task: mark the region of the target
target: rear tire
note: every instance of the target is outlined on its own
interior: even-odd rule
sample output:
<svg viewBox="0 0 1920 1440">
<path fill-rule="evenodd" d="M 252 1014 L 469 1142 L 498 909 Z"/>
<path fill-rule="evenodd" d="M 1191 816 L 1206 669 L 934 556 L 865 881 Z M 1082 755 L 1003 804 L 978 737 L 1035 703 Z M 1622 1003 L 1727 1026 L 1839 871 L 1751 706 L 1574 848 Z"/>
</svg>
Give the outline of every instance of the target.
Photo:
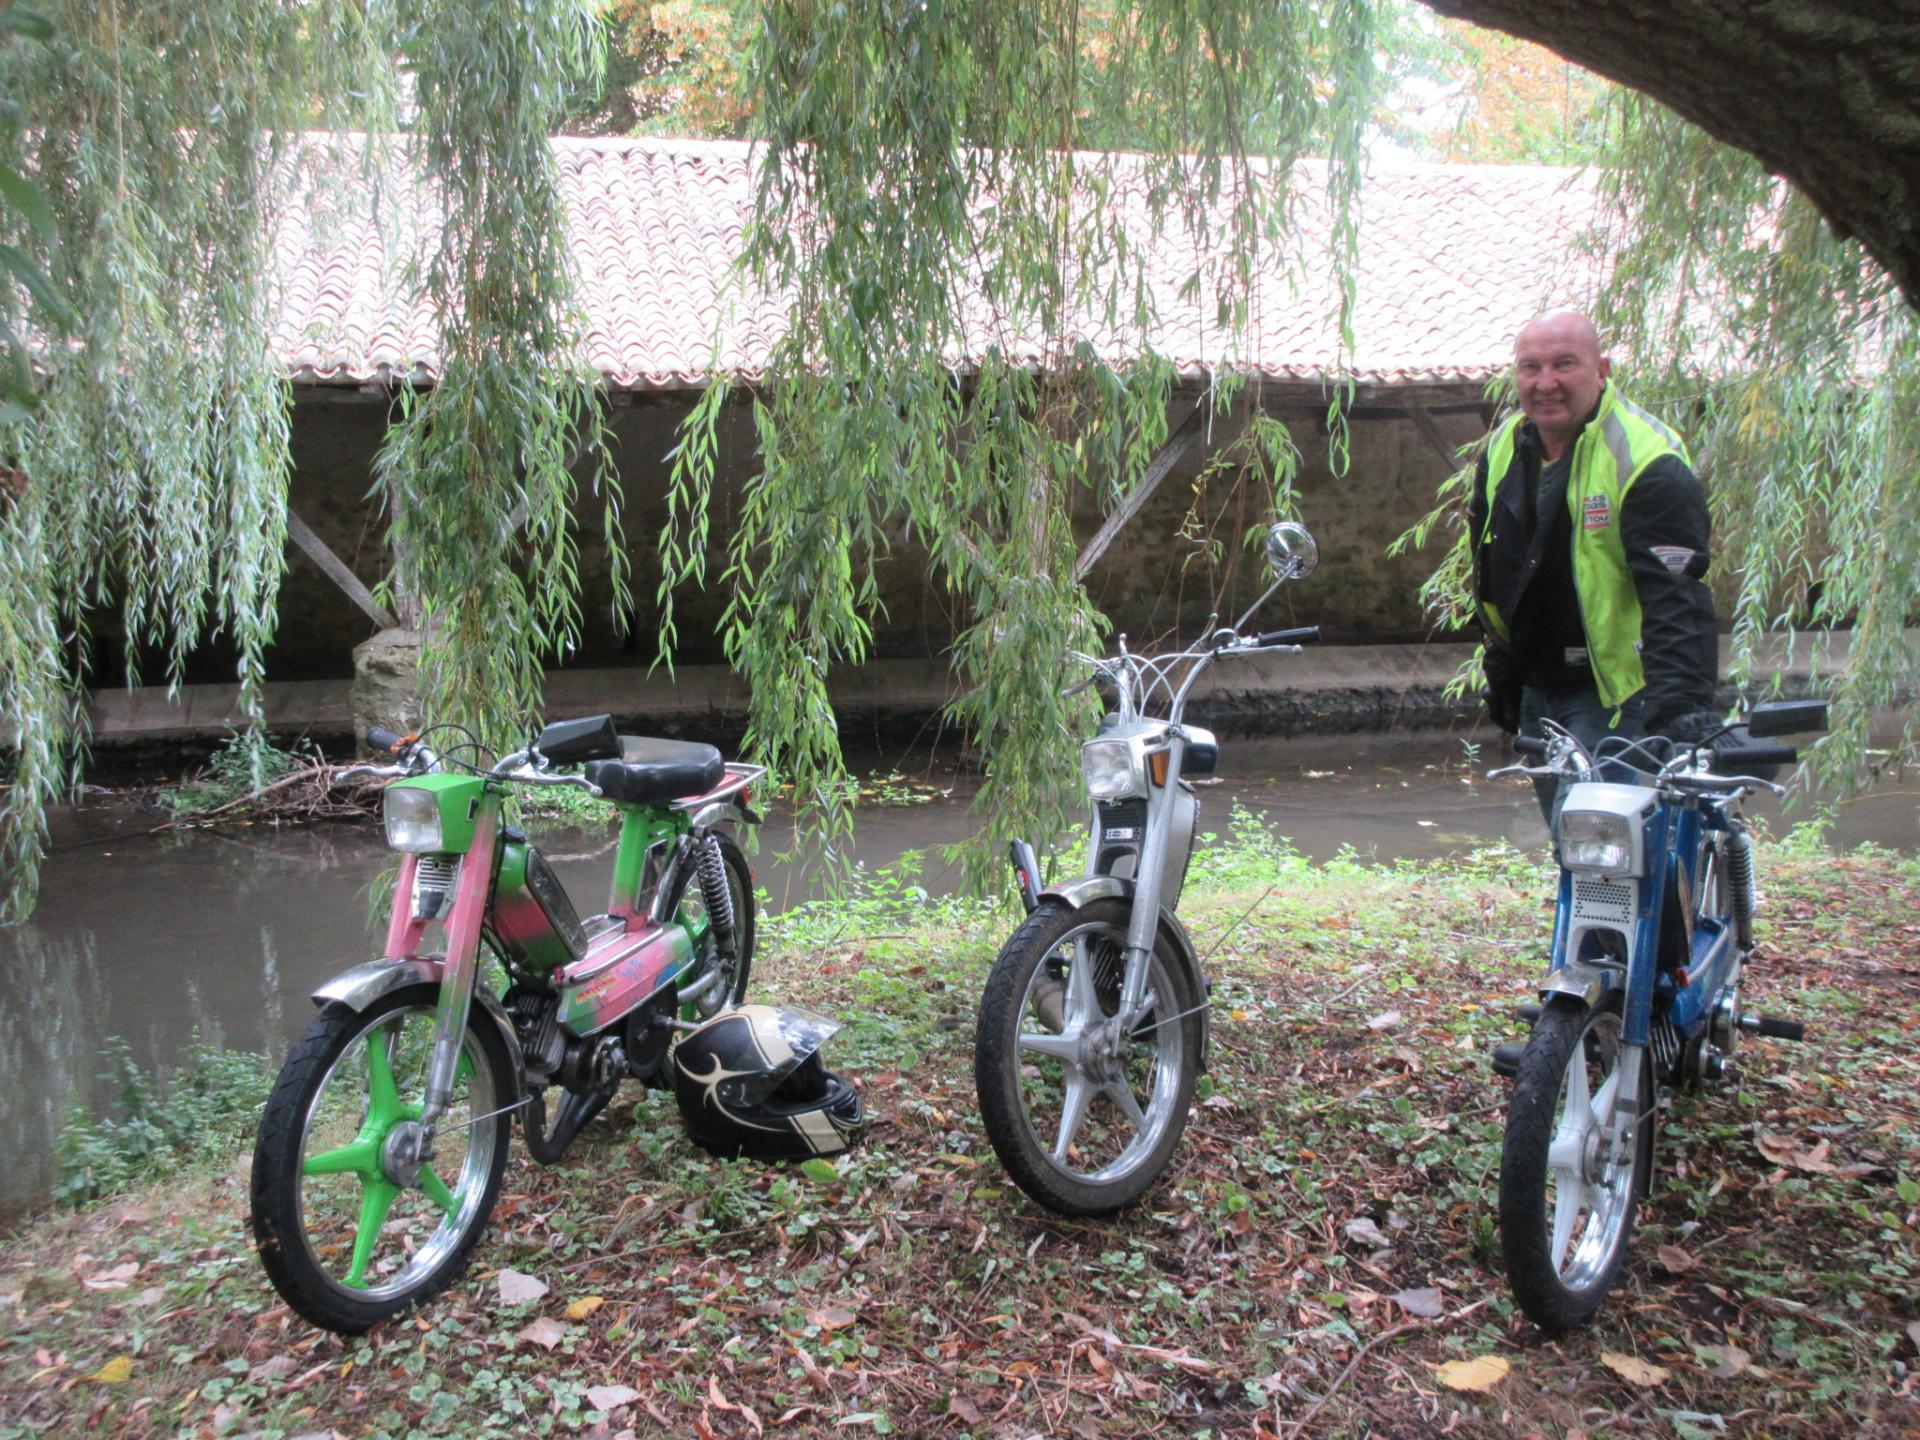
<svg viewBox="0 0 1920 1440">
<path fill-rule="evenodd" d="M 1117 1010 L 1119 964 L 1131 913 L 1128 901 L 1112 897 L 1076 910 L 1059 901 L 1042 902 L 1005 944 L 987 980 L 976 1035 L 976 1085 L 984 1128 L 1004 1166 L 1026 1194 L 1050 1210 L 1073 1216 L 1107 1216 L 1139 1201 L 1165 1168 L 1184 1129 L 1199 1067 L 1202 1032 L 1199 995 L 1187 968 L 1164 933 L 1157 937 L 1146 986 L 1154 1007 L 1128 1038 L 1104 1025 Z M 1149 1024 L 1155 1016 L 1181 1016 L 1162 1025 Z"/>
<path fill-rule="evenodd" d="M 1641 1052 L 1641 1118 L 1635 1126 L 1624 1167 L 1609 1170 L 1603 1163 L 1606 1141 L 1599 1128 L 1609 1117 L 1620 1048 L 1620 993 L 1612 990 L 1594 1011 L 1578 1000 L 1557 997 L 1543 1010 L 1522 1056 L 1509 1107 L 1500 1170 L 1499 1219 L 1502 1254 L 1510 1284 L 1523 1311 L 1542 1329 L 1556 1334 L 1587 1323 L 1614 1284 L 1627 1253 L 1638 1204 L 1645 1194 L 1651 1167 L 1657 1092 L 1650 1051 Z"/>
<path fill-rule="evenodd" d="M 280 1296 L 303 1318 L 336 1333 L 357 1334 L 434 1297 L 462 1274 L 487 1225 L 506 1165 L 512 1114 L 495 1112 L 508 1105 L 517 1082 L 506 1045 L 493 1019 L 476 1000 L 470 1010 L 452 1105 L 438 1123 L 434 1156 L 408 1184 L 395 1182 L 390 1147 L 397 1130 L 419 1116 L 439 989 L 423 983 L 400 989 L 358 1012 L 342 1004 L 330 1004 L 314 1021 L 284 1063 L 257 1131 L 251 1179 L 252 1224 L 262 1265 Z"/>
</svg>

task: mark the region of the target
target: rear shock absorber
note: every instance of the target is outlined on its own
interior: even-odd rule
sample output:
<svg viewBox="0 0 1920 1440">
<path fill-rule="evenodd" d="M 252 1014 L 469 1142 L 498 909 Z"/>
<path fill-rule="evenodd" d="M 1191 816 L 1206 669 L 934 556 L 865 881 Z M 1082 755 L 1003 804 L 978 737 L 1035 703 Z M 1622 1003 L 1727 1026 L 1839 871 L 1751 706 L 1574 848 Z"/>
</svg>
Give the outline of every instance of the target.
<svg viewBox="0 0 1920 1440">
<path fill-rule="evenodd" d="M 1730 832 L 1725 848 L 1728 869 L 1727 886 L 1734 922 L 1737 945 L 1744 951 L 1751 949 L 1753 942 L 1753 918 L 1755 907 L 1755 882 L 1751 837 L 1743 826 Z"/>
<path fill-rule="evenodd" d="M 734 945 L 735 917 L 726 867 L 718 839 L 709 833 L 702 838 L 697 861 L 697 874 L 706 911 L 716 946 L 721 954 L 731 956 Z"/>
</svg>

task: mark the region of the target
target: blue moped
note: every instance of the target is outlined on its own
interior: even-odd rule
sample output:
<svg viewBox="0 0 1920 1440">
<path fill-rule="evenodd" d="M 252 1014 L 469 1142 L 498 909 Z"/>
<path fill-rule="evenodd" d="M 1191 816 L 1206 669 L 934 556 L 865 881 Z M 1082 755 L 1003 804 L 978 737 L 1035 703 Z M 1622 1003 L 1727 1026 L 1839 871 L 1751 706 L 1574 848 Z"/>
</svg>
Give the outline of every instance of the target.
<svg viewBox="0 0 1920 1440">
<path fill-rule="evenodd" d="M 1752 772 L 1796 761 L 1792 746 L 1753 741 L 1826 727 L 1824 701 L 1768 702 L 1698 745 L 1607 739 L 1594 754 L 1549 720 L 1542 740 L 1520 739 L 1515 748 L 1539 761 L 1490 772 L 1553 778 L 1568 789 L 1554 826 L 1560 874 L 1549 972 L 1538 1007 L 1525 1007 L 1532 1034 L 1495 1050 L 1494 1069 L 1513 1078 L 1500 1169 L 1499 1224 L 1504 1266 L 1522 1310 L 1545 1331 L 1565 1331 L 1589 1321 L 1617 1278 L 1651 1174 L 1659 1087 L 1688 1091 L 1719 1080 L 1741 1031 L 1789 1041 L 1803 1038 L 1802 1024 L 1746 1013 L 1741 1004 L 1742 969 L 1752 948 L 1755 901 L 1753 842 L 1739 810 L 1751 790 L 1783 788 Z"/>
</svg>

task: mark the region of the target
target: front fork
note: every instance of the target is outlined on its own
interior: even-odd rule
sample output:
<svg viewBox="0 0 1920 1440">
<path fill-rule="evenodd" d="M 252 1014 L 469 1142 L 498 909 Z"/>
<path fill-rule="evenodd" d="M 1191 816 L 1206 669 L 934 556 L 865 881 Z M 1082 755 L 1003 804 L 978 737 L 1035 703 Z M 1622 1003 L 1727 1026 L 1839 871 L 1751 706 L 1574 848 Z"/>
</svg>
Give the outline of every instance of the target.
<svg viewBox="0 0 1920 1440">
<path fill-rule="evenodd" d="M 1167 779 L 1158 807 L 1153 809 L 1135 871 L 1135 887 L 1125 954 L 1125 971 L 1117 1018 L 1129 1030 L 1144 1007 L 1146 984 L 1159 924 L 1161 886 L 1175 809 L 1173 787 L 1179 783 L 1185 746 L 1184 736 L 1177 726 L 1168 731 Z"/>
<path fill-rule="evenodd" d="M 480 799 L 471 846 L 462 857 L 452 908 L 446 923 L 446 952 L 436 1011 L 433 1046 L 428 1069 L 425 1103 L 413 1144 L 415 1161 L 427 1158 L 436 1123 L 450 1107 L 479 967 L 480 934 L 493 884 L 502 801 L 499 793 L 489 788 Z M 392 936 L 412 902 L 411 886 L 402 884 L 395 898 L 395 922 L 389 928 Z M 390 954 L 389 959 L 407 958 Z"/>
</svg>

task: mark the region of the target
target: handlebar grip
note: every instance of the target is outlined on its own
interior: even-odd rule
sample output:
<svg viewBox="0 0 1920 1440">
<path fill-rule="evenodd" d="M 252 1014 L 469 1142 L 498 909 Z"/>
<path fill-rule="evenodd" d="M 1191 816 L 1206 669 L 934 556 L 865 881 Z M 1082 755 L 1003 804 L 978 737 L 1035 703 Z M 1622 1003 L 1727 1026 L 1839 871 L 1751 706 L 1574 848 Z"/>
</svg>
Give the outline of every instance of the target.
<svg viewBox="0 0 1920 1440">
<path fill-rule="evenodd" d="M 1280 645 L 1297 645 L 1309 643 L 1317 643 L 1320 639 L 1320 626 L 1315 625 L 1275 631 L 1259 635 L 1255 642 L 1256 646 L 1261 647 Z"/>
<path fill-rule="evenodd" d="M 1791 745 L 1778 744 L 1774 745 L 1751 745 L 1715 750 L 1714 761 L 1716 769 L 1729 774 L 1740 773 L 1743 767 L 1775 765 L 1793 765 L 1799 760 L 1797 749 Z"/>
<path fill-rule="evenodd" d="M 1805 1026 L 1803 1022 L 1766 1016 L 1755 1017 L 1754 1032 L 1763 1037 L 1797 1042 L 1805 1040 Z"/>
<path fill-rule="evenodd" d="M 406 737 L 379 727 L 370 727 L 366 734 L 366 739 L 369 747 L 379 752 L 393 754 L 405 743 Z"/>
<path fill-rule="evenodd" d="M 1545 741 L 1537 738 L 1516 736 L 1513 740 L 1513 748 L 1520 754 L 1544 758 L 1549 751 Z"/>
</svg>

